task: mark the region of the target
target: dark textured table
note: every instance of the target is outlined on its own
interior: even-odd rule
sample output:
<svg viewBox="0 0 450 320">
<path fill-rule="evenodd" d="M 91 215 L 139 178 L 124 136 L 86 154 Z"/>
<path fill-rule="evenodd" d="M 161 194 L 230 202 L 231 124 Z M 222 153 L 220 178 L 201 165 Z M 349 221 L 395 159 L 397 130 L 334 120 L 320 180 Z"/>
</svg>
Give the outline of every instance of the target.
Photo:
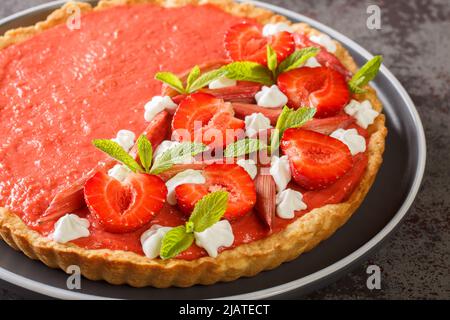
<svg viewBox="0 0 450 320">
<path fill-rule="evenodd" d="M 305 1 L 295 0 L 272 0 L 266 1 L 295 11 L 315 19 L 341 32 L 351 38 L 374 54 L 383 54 L 386 65 L 397 77 L 409 93 L 416 105 L 424 124 L 428 150 L 425 176 L 419 194 L 406 218 L 392 238 L 368 261 L 335 283 L 306 297 L 313 299 L 347 299 L 351 298 L 364 299 L 450 299 L 450 146 L 450 33 L 450 0 L 427 0 L 399 1 L 375 0 L 371 1 L 351 0 L 334 1 L 328 0 Z M 46 2 L 46 0 L 1 0 L 0 17 L 6 16 L 29 7 Z M 43 297 L 0 281 L 0 299 L 18 299 Z M 381 290 L 369 290 L 366 286 L 366 267 L 371 264 L 376 264 L 382 269 Z M 367 6 L 372 4 L 378 5 L 381 9 L 381 30 L 369 30 L 366 26 Z"/>
</svg>

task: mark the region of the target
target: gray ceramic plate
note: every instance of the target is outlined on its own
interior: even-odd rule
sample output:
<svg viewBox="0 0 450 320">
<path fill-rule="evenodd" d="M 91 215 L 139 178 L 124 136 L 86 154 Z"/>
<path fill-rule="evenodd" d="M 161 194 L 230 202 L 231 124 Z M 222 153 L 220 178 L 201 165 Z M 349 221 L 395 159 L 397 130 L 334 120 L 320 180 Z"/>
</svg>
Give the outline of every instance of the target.
<svg viewBox="0 0 450 320">
<path fill-rule="evenodd" d="M 385 110 L 389 132 L 383 164 L 374 185 L 362 205 L 351 219 L 329 239 L 310 252 L 291 262 L 286 263 L 271 271 L 263 272 L 255 277 L 242 279 L 233 282 L 216 284 L 211 286 L 196 286 L 184 289 L 178 288 L 161 289 L 149 288 L 138 289 L 127 286 L 115 286 L 102 282 L 89 281 L 83 278 L 81 290 L 73 291 L 66 289 L 66 274 L 59 270 L 50 269 L 40 262 L 31 260 L 0 242 L 0 278 L 18 286 L 52 297 L 70 299 L 113 298 L 144 299 L 194 299 L 217 298 L 252 299 L 265 298 L 284 298 L 301 295 L 323 286 L 337 278 L 359 263 L 388 237 L 406 214 L 416 195 L 423 175 L 426 155 L 426 146 L 422 124 L 412 101 L 402 86 L 384 65 L 374 83 Z M 359 65 L 371 58 L 371 54 L 354 42 L 338 32 L 311 19 L 286 9 L 259 2 L 253 2 L 259 6 L 264 7 L 287 17 L 293 21 L 305 22 L 337 39 L 348 49 Z M 64 1 L 56 1 L 29 9 L 9 17 L 0 21 L 0 35 L 9 29 L 33 24 L 44 19 L 53 10 L 61 6 Z"/>
</svg>

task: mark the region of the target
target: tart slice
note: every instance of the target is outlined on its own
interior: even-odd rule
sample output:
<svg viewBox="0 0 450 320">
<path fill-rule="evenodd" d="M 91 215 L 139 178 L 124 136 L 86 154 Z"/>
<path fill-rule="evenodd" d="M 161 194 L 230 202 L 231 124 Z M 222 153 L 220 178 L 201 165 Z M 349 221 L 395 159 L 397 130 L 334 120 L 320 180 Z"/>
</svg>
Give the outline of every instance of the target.
<svg viewBox="0 0 450 320">
<path fill-rule="evenodd" d="M 347 51 L 337 42 L 304 24 L 295 24 L 269 11 L 233 1 L 163 1 L 103 0 L 94 8 L 84 3 L 68 3 L 37 25 L 10 31 L 0 38 L 0 103 L 2 107 L 0 161 L 0 236 L 12 247 L 50 266 L 63 269 L 76 264 L 86 278 L 136 286 L 180 287 L 234 280 L 270 269 L 299 256 L 330 236 L 351 217 L 365 197 L 381 164 L 386 133 L 381 104 L 369 83 L 380 67 L 382 57 L 375 57 L 359 69 Z M 74 7 L 80 9 L 83 19 L 79 29 L 69 28 L 64 22 Z"/>
</svg>

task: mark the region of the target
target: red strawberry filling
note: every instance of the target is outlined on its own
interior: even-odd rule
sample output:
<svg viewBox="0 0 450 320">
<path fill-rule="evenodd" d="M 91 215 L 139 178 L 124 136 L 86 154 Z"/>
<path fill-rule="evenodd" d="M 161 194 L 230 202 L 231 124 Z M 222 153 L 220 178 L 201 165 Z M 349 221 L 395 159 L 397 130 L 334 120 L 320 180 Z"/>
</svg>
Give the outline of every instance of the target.
<svg viewBox="0 0 450 320">
<path fill-rule="evenodd" d="M 233 220 L 243 216 L 251 210 L 255 204 L 256 200 L 256 195 L 255 186 L 252 179 L 243 168 L 236 164 L 211 164 L 206 167 L 202 173 L 206 180 L 206 184 L 184 184 L 179 186 L 175 189 L 178 205 L 183 212 L 190 214 L 197 202 L 208 193 L 220 190 L 224 190 L 229 192 L 229 198 L 227 208 L 223 218 Z"/>
<path fill-rule="evenodd" d="M 265 65 L 267 62 L 267 57 L 266 48 L 268 44 L 273 48 L 277 55 L 278 62 L 282 61 L 294 51 L 295 45 L 292 35 L 288 32 L 280 32 L 272 36 L 264 37 L 262 33 L 262 26 L 257 24 L 247 23 L 240 23 L 230 28 L 225 36 L 225 48 L 229 57 L 235 61 L 253 61 Z"/>
<path fill-rule="evenodd" d="M 91 178 L 86 183 L 84 188 L 85 200 L 88 207 L 95 215 L 106 231 L 116 233 L 130 232 L 139 228 L 146 224 L 153 218 L 155 214 L 161 210 L 166 199 L 167 191 L 165 184 L 160 178 L 154 175 L 142 174 L 130 174 L 124 184 L 109 176 L 104 171 L 99 171 Z"/>
<path fill-rule="evenodd" d="M 309 68 L 311 67 L 302 67 L 281 74 L 278 78 L 278 85 L 280 90 L 289 98 L 288 105 L 293 108 L 298 108 L 302 106 L 312 106 L 317 108 L 316 117 L 320 118 L 332 116 L 338 114 L 348 102 L 350 98 L 350 93 L 345 78 L 338 72 L 332 69 L 325 67 Z"/>
<path fill-rule="evenodd" d="M 195 93 L 188 96 L 181 102 L 174 115 L 172 122 L 173 137 L 177 140 L 182 141 L 191 141 L 202 142 L 207 145 L 211 145 L 214 147 L 222 147 L 237 140 L 238 137 L 243 134 L 245 123 L 241 120 L 234 117 L 234 112 L 230 103 L 225 103 L 222 99 L 218 99 L 211 95 L 203 93 Z"/>
</svg>

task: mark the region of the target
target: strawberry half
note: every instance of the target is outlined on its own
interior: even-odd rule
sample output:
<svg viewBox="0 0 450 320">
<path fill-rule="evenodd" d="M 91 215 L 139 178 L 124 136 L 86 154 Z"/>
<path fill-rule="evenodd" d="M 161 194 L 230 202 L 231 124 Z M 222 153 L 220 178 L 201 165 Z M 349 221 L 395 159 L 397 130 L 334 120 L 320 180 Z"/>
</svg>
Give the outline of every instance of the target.
<svg viewBox="0 0 450 320">
<path fill-rule="evenodd" d="M 333 183 L 341 177 L 352 168 L 353 162 L 351 154 L 348 147 L 340 141 L 331 137 L 315 132 L 298 128 L 291 128 L 284 132 L 281 142 L 281 146 L 282 152 L 288 156 L 293 178 L 303 188 L 311 190 L 323 188 Z"/>
<path fill-rule="evenodd" d="M 106 231 L 116 233 L 123 233 L 133 231 L 148 223 L 156 213 L 160 211 L 166 199 L 167 189 L 164 182 L 158 177 L 154 175 L 144 174 L 130 174 L 124 183 L 121 182 L 109 176 L 103 171 L 98 171 L 94 176 L 87 181 L 84 187 L 84 194 L 87 205 L 91 212 L 95 215 Z"/>
<path fill-rule="evenodd" d="M 255 186 L 252 179 L 243 168 L 236 164 L 212 164 L 205 167 L 202 173 L 206 180 L 205 184 L 185 184 L 177 186 L 175 191 L 178 204 L 181 210 L 187 214 L 191 213 L 196 203 L 208 193 L 220 190 L 224 190 L 229 192 L 229 198 L 227 208 L 223 218 L 233 220 L 243 216 L 252 209 L 256 202 L 256 195 Z"/>
<path fill-rule="evenodd" d="M 236 141 L 243 131 L 245 127 L 245 122 L 234 117 L 234 112 L 230 103 L 225 103 L 222 99 L 218 99 L 211 95 L 203 93 L 195 93 L 186 97 L 180 104 L 173 117 L 172 124 L 172 128 L 175 139 L 183 141 L 193 141 L 202 142 L 207 145 L 211 145 L 214 147 L 220 147 Z"/>
<path fill-rule="evenodd" d="M 295 44 L 293 36 L 288 32 L 280 32 L 275 35 L 266 37 L 262 33 L 262 26 L 257 24 L 249 23 L 244 22 L 233 26 L 227 31 L 225 38 L 225 48 L 229 57 L 235 61 L 253 61 L 265 65 L 267 62 L 267 44 L 270 44 L 276 53 L 278 62 L 282 61 L 295 50 Z"/>
<path fill-rule="evenodd" d="M 348 102 L 350 98 L 350 93 L 344 76 L 335 70 L 325 67 L 309 68 L 311 67 L 303 67 L 283 73 L 279 76 L 277 81 L 280 90 L 289 98 L 288 105 L 293 108 L 298 108 L 301 106 L 313 106 L 317 108 L 316 117 L 320 118 L 332 116 L 338 114 Z"/>
</svg>

